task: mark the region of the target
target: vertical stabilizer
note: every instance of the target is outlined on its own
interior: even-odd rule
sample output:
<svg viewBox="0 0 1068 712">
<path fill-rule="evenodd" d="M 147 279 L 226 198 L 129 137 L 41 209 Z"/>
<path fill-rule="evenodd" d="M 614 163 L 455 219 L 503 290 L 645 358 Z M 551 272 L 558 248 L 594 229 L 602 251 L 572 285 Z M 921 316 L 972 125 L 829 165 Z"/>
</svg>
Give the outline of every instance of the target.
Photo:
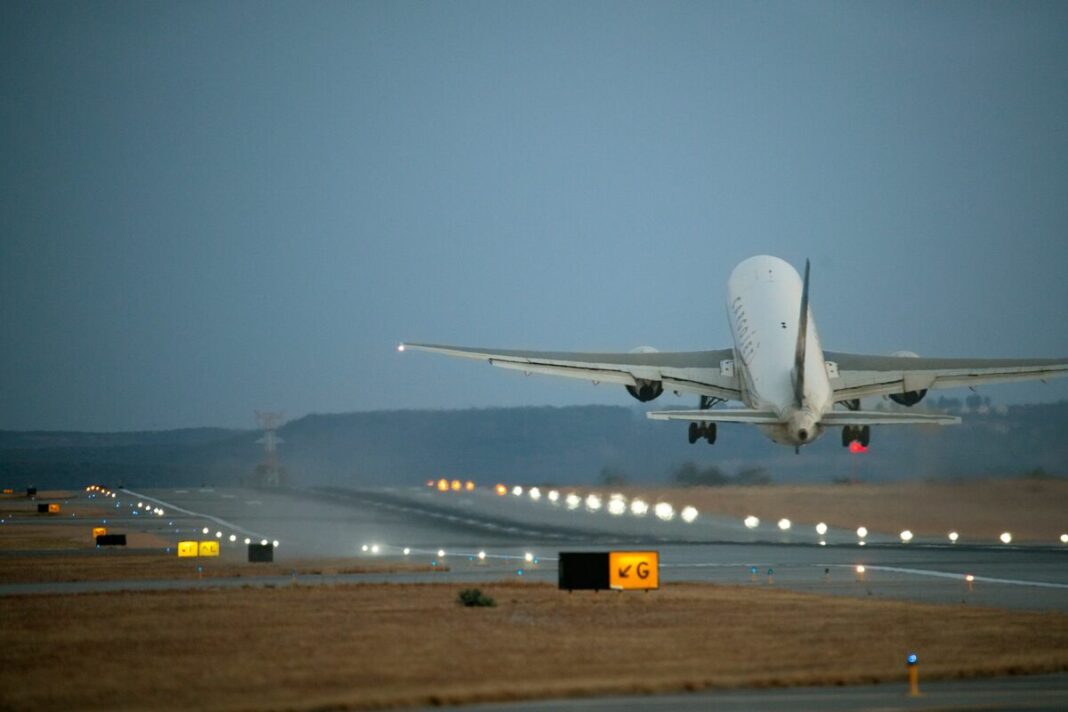
<svg viewBox="0 0 1068 712">
<path fill-rule="evenodd" d="M 804 406 L 804 381 L 806 346 L 809 306 L 809 276 L 810 268 L 809 259 L 806 260 L 801 299 L 799 322 L 795 355 L 793 378 L 795 401 L 795 405 L 800 408 Z"/>
</svg>

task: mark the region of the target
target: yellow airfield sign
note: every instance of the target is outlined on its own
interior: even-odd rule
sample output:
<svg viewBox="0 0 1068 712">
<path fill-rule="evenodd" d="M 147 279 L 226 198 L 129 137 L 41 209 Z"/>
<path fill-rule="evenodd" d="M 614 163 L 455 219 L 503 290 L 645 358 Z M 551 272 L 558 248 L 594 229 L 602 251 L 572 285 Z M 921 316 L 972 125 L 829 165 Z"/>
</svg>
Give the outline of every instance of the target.
<svg viewBox="0 0 1068 712">
<path fill-rule="evenodd" d="M 609 578 L 610 588 L 618 590 L 650 590 L 659 588 L 658 567 L 659 569 L 658 552 L 654 551 L 614 551 L 609 553 Z"/>
<path fill-rule="evenodd" d="M 92 537 L 95 541 L 95 537 L 100 536 L 107 535 L 108 531 L 106 527 L 93 527 L 92 530 Z"/>
<path fill-rule="evenodd" d="M 219 556 L 219 543 L 216 541 L 199 541 L 198 554 L 201 557 L 215 557 Z"/>
<path fill-rule="evenodd" d="M 182 541 L 178 542 L 177 551 L 178 557 L 198 557 L 198 541 Z"/>
</svg>

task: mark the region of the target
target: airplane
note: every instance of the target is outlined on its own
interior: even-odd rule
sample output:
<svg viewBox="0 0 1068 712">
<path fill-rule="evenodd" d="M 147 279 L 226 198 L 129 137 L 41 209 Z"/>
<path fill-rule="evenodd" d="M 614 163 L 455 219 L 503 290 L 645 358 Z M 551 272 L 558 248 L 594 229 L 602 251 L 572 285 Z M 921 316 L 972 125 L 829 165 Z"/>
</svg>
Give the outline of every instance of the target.
<svg viewBox="0 0 1068 712">
<path fill-rule="evenodd" d="M 862 397 L 885 396 L 901 406 L 914 407 L 932 390 L 1011 381 L 1042 380 L 1068 374 L 1068 359 L 987 359 L 921 358 L 907 350 L 884 356 L 824 351 L 811 313 L 809 288 L 810 265 L 807 259 L 803 279 L 789 263 L 774 256 L 760 255 L 741 261 L 728 278 L 726 306 L 734 348 L 691 352 L 663 352 L 644 346 L 625 353 L 591 353 L 501 350 L 417 343 L 400 343 L 398 351 L 419 350 L 484 361 L 505 369 L 621 384 L 640 402 L 652 401 L 666 390 L 699 395 L 699 409 L 650 411 L 648 419 L 689 421 L 688 440 L 692 444 L 702 439 L 713 445 L 717 438 L 717 423 L 742 423 L 756 425 L 770 441 L 796 449 L 814 442 L 829 428 L 841 427 L 842 446 L 869 446 L 872 425 L 930 424 L 945 425 L 960 424 L 960 417 L 941 414 L 860 410 Z M 740 401 L 746 408 L 715 408 L 729 401 Z"/>
</svg>

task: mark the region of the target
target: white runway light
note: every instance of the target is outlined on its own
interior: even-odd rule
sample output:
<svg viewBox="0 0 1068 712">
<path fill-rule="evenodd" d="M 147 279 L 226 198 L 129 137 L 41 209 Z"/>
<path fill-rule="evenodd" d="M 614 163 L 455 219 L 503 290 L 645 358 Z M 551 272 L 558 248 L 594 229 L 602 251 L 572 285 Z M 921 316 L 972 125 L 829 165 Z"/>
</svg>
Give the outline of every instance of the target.
<svg viewBox="0 0 1068 712">
<path fill-rule="evenodd" d="M 1064 544 L 1068 544 L 1068 533 L 1063 533 L 1060 537 L 1060 541 Z"/>
<path fill-rule="evenodd" d="M 619 516 L 625 513 L 627 509 L 626 502 L 621 499 L 611 499 L 608 504 L 608 510 L 611 515 Z"/>
<path fill-rule="evenodd" d="M 1000 541 L 1004 544 L 1010 544 L 1013 538 L 1010 532 L 1004 532 L 999 536 Z"/>
<path fill-rule="evenodd" d="M 865 539 L 868 534 L 867 528 L 863 526 L 859 526 L 856 531 L 857 537 L 860 539 Z"/>
<path fill-rule="evenodd" d="M 247 537 L 243 539 L 245 545 L 249 545 L 251 543 L 251 539 L 248 537 Z"/>
<path fill-rule="evenodd" d="M 901 532 L 899 536 L 901 541 L 904 543 L 909 543 L 913 538 L 913 533 L 909 530 L 906 529 Z"/>
<path fill-rule="evenodd" d="M 222 535 L 222 532 L 220 531 L 216 531 L 215 536 L 216 538 L 221 539 Z"/>
<path fill-rule="evenodd" d="M 656 517 L 664 521 L 669 521 L 673 519 L 675 515 L 674 508 L 670 503 L 664 502 L 658 502 L 654 508 L 654 513 Z"/>
<path fill-rule="evenodd" d="M 361 552 L 363 552 L 365 553 L 369 551 L 369 546 L 366 544 L 365 544 L 361 546 Z"/>
<path fill-rule="evenodd" d="M 592 512 L 595 512 L 601 509 L 602 503 L 601 498 L 595 494 L 591 494 L 587 496 L 585 501 L 587 509 Z"/>
<path fill-rule="evenodd" d="M 817 533 L 821 536 L 825 535 L 828 530 L 827 524 L 820 522 L 815 527 Z"/>
<path fill-rule="evenodd" d="M 524 558 L 525 562 L 529 563 L 533 563 L 534 558 L 533 554 L 529 552 L 525 553 Z"/>
<path fill-rule="evenodd" d="M 649 506 L 643 499 L 633 499 L 630 504 L 630 511 L 634 516 L 643 517 L 648 513 Z"/>
<path fill-rule="evenodd" d="M 687 523 L 692 523 L 698 516 L 698 511 L 695 507 L 691 506 L 686 506 L 681 512 L 681 518 Z"/>
<path fill-rule="evenodd" d="M 541 499 L 541 493 L 539 487 L 532 487 L 529 491 L 529 495 L 532 500 L 537 501 Z"/>
<path fill-rule="evenodd" d="M 955 543 L 959 540 L 959 535 L 956 531 L 952 531 L 948 533 L 948 538 L 951 543 Z"/>
<path fill-rule="evenodd" d="M 567 508 L 573 510 L 578 508 L 581 503 L 581 499 L 578 494 L 573 493 L 569 493 L 566 498 L 566 502 Z"/>
<path fill-rule="evenodd" d="M 783 518 L 778 521 L 777 525 L 779 529 L 783 531 L 787 531 L 792 527 L 792 523 L 788 518 Z"/>
<path fill-rule="evenodd" d="M 260 544 L 261 546 L 265 546 L 268 544 L 268 540 L 266 539 L 261 539 Z"/>
<path fill-rule="evenodd" d="M 523 493 L 523 487 L 518 485 L 515 485 L 512 490 L 512 494 L 515 496 L 521 496 Z"/>
<path fill-rule="evenodd" d="M 446 553 L 444 549 L 439 549 L 436 555 L 440 558 L 444 558 L 446 555 Z"/>
<path fill-rule="evenodd" d="M 757 528 L 760 524 L 759 518 L 753 515 L 748 515 L 744 520 L 744 525 L 749 529 L 753 529 Z"/>
<path fill-rule="evenodd" d="M 236 535 L 232 534 L 229 537 L 229 541 L 231 542 L 235 542 L 236 540 Z"/>
<path fill-rule="evenodd" d="M 403 555 L 407 556 L 410 555 L 411 550 L 409 547 L 405 547 L 403 550 Z"/>
<path fill-rule="evenodd" d="M 486 553 L 484 550 L 480 550 L 477 555 L 477 556 L 480 561 L 484 561 L 486 558 Z"/>
<path fill-rule="evenodd" d="M 559 492 L 555 490 L 550 490 L 547 495 L 549 501 L 554 504 L 558 503 L 559 497 Z"/>
<path fill-rule="evenodd" d="M 274 548 L 278 548 L 280 543 L 278 540 L 274 540 L 272 543 L 272 545 Z"/>
<path fill-rule="evenodd" d="M 374 554 L 378 554 L 380 551 L 380 546 L 377 544 L 373 544 L 371 547 L 371 553 Z"/>
</svg>

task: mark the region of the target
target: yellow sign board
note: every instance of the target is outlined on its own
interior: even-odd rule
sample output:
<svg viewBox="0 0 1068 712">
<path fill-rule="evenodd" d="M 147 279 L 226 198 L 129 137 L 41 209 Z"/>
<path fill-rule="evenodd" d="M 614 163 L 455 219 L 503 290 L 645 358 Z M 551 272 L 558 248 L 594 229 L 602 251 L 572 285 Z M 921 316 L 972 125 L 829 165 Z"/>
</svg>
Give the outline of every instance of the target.
<svg viewBox="0 0 1068 712">
<path fill-rule="evenodd" d="M 107 535 L 108 531 L 106 527 L 94 527 L 92 530 L 92 536 L 94 540 L 98 536 L 102 536 Z"/>
<path fill-rule="evenodd" d="M 618 552 L 612 551 L 609 555 L 609 581 L 611 589 L 622 590 L 647 590 L 659 588 L 659 579 L 658 570 L 659 566 L 658 551 L 630 551 Z"/>
<path fill-rule="evenodd" d="M 177 546 L 177 553 L 178 557 L 198 557 L 198 542 L 194 541 L 180 541 Z"/>
<path fill-rule="evenodd" d="M 9 488 L 4 488 L 3 490 L 3 494 L 8 495 L 13 494 L 13 489 Z"/>
<path fill-rule="evenodd" d="M 60 504 L 56 503 L 48 503 L 48 513 L 60 513 Z"/>
<path fill-rule="evenodd" d="M 218 541 L 200 541 L 198 548 L 198 556 L 203 557 L 215 557 L 219 556 L 219 545 Z"/>
</svg>

